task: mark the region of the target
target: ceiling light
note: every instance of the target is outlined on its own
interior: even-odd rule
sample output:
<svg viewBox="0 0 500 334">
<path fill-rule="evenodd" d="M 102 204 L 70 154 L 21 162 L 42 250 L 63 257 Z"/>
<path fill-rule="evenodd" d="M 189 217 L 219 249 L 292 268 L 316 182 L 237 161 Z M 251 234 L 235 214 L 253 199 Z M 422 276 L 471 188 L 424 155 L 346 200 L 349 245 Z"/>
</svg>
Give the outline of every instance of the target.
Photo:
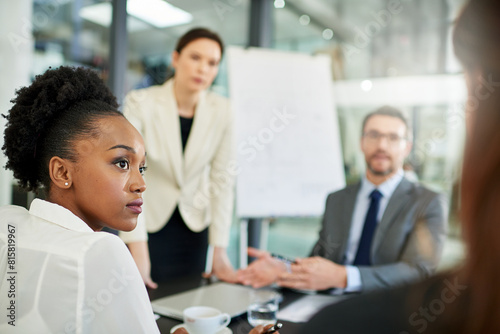
<svg viewBox="0 0 500 334">
<path fill-rule="evenodd" d="M 305 26 L 309 24 L 310 22 L 310 18 L 309 16 L 304 14 L 299 17 L 299 22 L 300 24 Z"/>
<path fill-rule="evenodd" d="M 128 14 L 136 17 L 159 28 L 163 28 L 171 26 L 178 25 L 190 22 L 193 18 L 191 14 L 162 0 L 127 0 L 127 10 Z"/>
<path fill-rule="evenodd" d="M 327 40 L 331 40 L 333 38 L 334 34 L 332 30 L 328 28 L 326 29 L 324 29 L 322 33 L 322 37 Z"/>
<path fill-rule="evenodd" d="M 157 28 L 163 28 L 176 25 L 184 24 L 193 20 L 191 14 L 164 1 L 160 0 L 127 0 L 127 14 Z M 101 3 L 84 7 L 80 10 L 79 15 L 83 18 L 87 20 L 103 26 L 109 27 L 111 23 L 112 9 L 110 2 Z M 140 25 L 140 22 L 135 22 L 134 25 Z M 133 23 L 129 19 L 128 23 Z M 134 31 L 139 29 L 130 29 Z"/>
<path fill-rule="evenodd" d="M 274 7 L 280 9 L 280 8 L 284 8 L 285 6 L 285 1 L 283 0 L 275 0 L 274 3 Z"/>
<path fill-rule="evenodd" d="M 373 86 L 372 81 L 368 80 L 363 80 L 361 83 L 361 89 L 366 92 L 370 91 L 371 90 Z"/>
<path fill-rule="evenodd" d="M 79 13 L 80 17 L 97 24 L 104 26 L 110 26 L 111 22 L 111 17 L 112 9 L 110 3 L 106 2 L 84 7 L 80 9 Z"/>
</svg>

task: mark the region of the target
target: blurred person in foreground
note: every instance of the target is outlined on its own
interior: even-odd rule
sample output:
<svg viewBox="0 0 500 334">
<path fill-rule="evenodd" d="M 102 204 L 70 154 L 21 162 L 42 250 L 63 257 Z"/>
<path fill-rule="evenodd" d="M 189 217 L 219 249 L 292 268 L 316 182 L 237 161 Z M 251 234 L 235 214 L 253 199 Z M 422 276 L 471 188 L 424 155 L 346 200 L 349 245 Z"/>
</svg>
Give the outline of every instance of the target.
<svg viewBox="0 0 500 334">
<path fill-rule="evenodd" d="M 467 3 L 457 20 L 453 36 L 455 52 L 464 67 L 468 93 L 466 109 L 467 136 L 461 186 L 461 220 L 467 256 L 465 262 L 456 269 L 411 286 L 368 294 L 332 305 L 319 312 L 304 328 L 303 333 L 325 332 L 324 328 L 330 328 L 337 333 L 491 333 L 500 333 L 500 163 L 500 19 L 500 2 L 496 0 L 474 0 Z"/>
</svg>

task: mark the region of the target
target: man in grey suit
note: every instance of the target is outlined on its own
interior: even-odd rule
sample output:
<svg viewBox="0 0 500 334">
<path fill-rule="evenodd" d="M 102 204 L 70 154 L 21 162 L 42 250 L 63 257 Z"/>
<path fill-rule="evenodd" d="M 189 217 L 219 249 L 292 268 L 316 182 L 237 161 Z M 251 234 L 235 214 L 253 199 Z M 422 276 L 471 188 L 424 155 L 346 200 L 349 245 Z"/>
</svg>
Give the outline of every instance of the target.
<svg viewBox="0 0 500 334">
<path fill-rule="evenodd" d="M 399 110 L 386 106 L 367 115 L 363 122 L 361 144 L 367 167 L 360 183 L 347 187 L 328 196 L 319 239 L 314 247 L 310 257 L 289 261 L 249 247 L 249 255 L 258 259 L 237 273 L 241 283 L 258 287 L 276 282 L 281 286 L 299 289 L 322 290 L 336 288 L 343 292 L 363 292 L 407 283 L 427 277 L 434 272 L 440 259 L 447 230 L 447 204 L 444 196 L 407 180 L 404 176 L 402 166 L 412 147 L 411 133 L 405 118 Z"/>
</svg>

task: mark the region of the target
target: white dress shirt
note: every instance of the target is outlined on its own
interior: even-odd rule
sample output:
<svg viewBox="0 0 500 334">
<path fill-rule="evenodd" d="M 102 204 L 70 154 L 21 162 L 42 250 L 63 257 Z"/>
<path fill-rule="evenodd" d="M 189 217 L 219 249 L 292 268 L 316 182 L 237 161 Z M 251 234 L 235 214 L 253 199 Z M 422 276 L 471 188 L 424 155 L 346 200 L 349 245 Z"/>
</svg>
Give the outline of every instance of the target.
<svg viewBox="0 0 500 334">
<path fill-rule="evenodd" d="M 358 248 L 362 233 L 367 212 L 371 202 L 370 195 L 374 189 L 378 189 L 383 195 L 380 201 L 380 205 L 377 217 L 377 223 L 381 220 L 391 196 L 399 184 L 402 180 L 404 175 L 403 170 L 400 169 L 395 175 L 377 187 L 363 176 L 360 188 L 356 198 L 348 243 L 346 250 L 345 261 L 347 272 L 347 286 L 344 292 L 353 292 L 360 291 L 362 287 L 361 277 L 358 268 L 351 265 L 354 261 Z"/>
<path fill-rule="evenodd" d="M 0 333 L 159 333 L 145 287 L 137 268 L 129 252 L 123 242 L 116 236 L 103 232 L 95 232 L 84 222 L 67 209 L 55 204 L 41 200 L 35 199 L 32 203 L 29 211 L 21 207 L 13 206 L 0 207 Z"/>
</svg>

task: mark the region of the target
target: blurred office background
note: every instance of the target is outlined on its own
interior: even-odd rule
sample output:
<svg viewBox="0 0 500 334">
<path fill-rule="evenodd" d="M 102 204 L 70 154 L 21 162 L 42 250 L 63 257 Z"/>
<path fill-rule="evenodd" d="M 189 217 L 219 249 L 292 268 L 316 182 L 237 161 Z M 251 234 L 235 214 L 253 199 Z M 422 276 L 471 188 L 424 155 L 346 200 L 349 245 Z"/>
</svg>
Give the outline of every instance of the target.
<svg viewBox="0 0 500 334">
<path fill-rule="evenodd" d="M 127 39 L 126 52 L 118 55 L 124 62 L 121 85 L 123 94 L 132 89 L 162 82 L 170 62 L 170 54 L 178 37 L 192 27 L 203 26 L 218 31 L 227 45 L 248 46 L 255 26 L 262 27 L 268 48 L 312 54 L 324 53 L 331 56 L 334 99 L 338 113 L 347 183 L 357 182 L 364 170 L 364 160 L 359 148 L 362 116 L 383 104 L 390 104 L 402 109 L 411 121 L 415 139 L 413 151 L 408 162 L 409 173 L 428 186 L 446 194 L 450 200 L 451 220 L 450 238 L 446 248 L 442 268 L 462 259 L 462 251 L 456 217 L 462 144 L 464 135 L 464 111 L 465 89 L 460 67 L 453 54 L 451 40 L 453 20 L 466 0 L 183 0 L 158 1 L 163 6 L 157 7 L 154 0 L 128 0 L 127 32 L 121 32 Z M 15 89 L 28 83 L 34 76 L 43 72 L 50 66 L 83 65 L 97 69 L 106 81 L 117 56 L 110 53 L 112 39 L 111 26 L 112 2 L 96 0 L 19 0 L 0 3 L 0 29 L 2 37 L 0 48 L 0 71 L 2 78 L 0 89 L 0 106 L 3 114 L 7 111 Z M 320 217 L 277 218 L 270 220 L 269 229 L 265 231 L 263 247 L 290 256 L 306 256 L 316 239 L 320 224 Z M 0 204 L 21 203 L 27 198 L 13 190 L 11 174 L 2 169 Z M 213 90 L 228 96 L 227 67 L 223 59 Z M 239 227 L 235 216 L 231 245 L 232 260 L 237 265 Z M 265 15 L 255 13 L 255 3 L 266 3 Z M 0 160 L 2 167 L 5 163 L 3 156 Z"/>
</svg>

